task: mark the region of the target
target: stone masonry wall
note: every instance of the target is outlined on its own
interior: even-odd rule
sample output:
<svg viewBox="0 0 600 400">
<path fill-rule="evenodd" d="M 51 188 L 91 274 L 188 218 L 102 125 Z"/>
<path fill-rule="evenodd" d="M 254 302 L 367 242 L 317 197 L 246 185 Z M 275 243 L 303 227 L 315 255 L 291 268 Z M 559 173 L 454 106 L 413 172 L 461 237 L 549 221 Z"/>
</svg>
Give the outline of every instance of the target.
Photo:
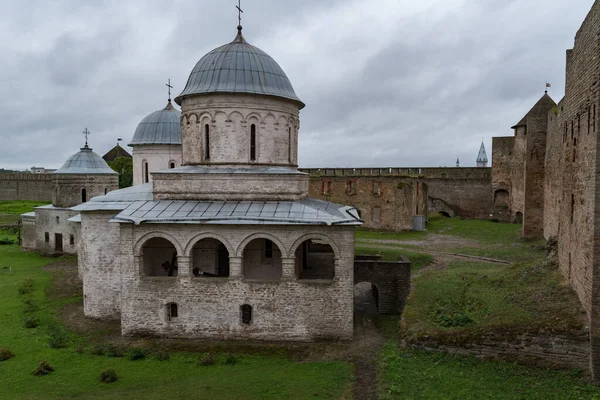
<svg viewBox="0 0 600 400">
<path fill-rule="evenodd" d="M 379 260 L 367 259 L 358 259 L 354 261 L 354 268 L 355 272 L 354 279 L 355 284 L 366 282 L 373 284 L 377 289 L 378 298 L 377 300 L 378 312 L 383 315 L 388 314 L 392 314 L 401 315 L 404 308 L 411 289 L 411 273 L 410 275 L 411 264 L 408 259 L 403 258 L 396 262 L 388 262 Z"/>
<path fill-rule="evenodd" d="M 0 174 L 0 200 L 19 200 L 46 201 L 50 202 L 52 198 L 53 185 L 52 174 L 11 173 Z"/>
<path fill-rule="evenodd" d="M 563 166 L 565 159 L 562 153 L 562 141 L 563 135 L 561 131 L 561 123 L 556 121 L 558 117 L 552 111 L 548 115 L 548 129 L 546 141 L 545 162 L 544 201 L 544 214 L 543 218 L 544 236 L 546 239 L 558 236 L 560 212 L 560 203 L 562 199 L 563 173 Z M 559 110 L 562 106 L 562 101 L 558 105 Z"/>
<path fill-rule="evenodd" d="M 132 154 L 133 160 L 133 186 L 145 183 L 145 177 L 144 164 L 147 163 L 148 171 L 148 181 L 152 180 L 151 172 L 153 172 L 170 169 L 172 162 L 176 169 L 182 165 L 182 145 L 134 145 Z"/>
<path fill-rule="evenodd" d="M 50 255 L 55 254 L 77 254 L 77 247 L 76 224 L 67 220 L 79 213 L 68 209 L 57 208 L 49 206 L 35 208 L 35 249 L 41 253 Z M 62 239 L 62 244 L 58 247 L 62 247 L 62 251 L 57 250 L 57 234 L 61 235 Z"/>
<path fill-rule="evenodd" d="M 600 1 L 596 1 L 576 35 L 573 49 L 567 51 L 566 84 L 565 96 L 558 108 L 558 114 L 552 123 L 550 131 L 554 138 L 548 140 L 552 147 L 546 150 L 547 154 L 558 147 L 558 155 L 563 159 L 562 164 L 555 165 L 545 164 L 550 167 L 549 173 L 554 176 L 562 174 L 562 185 L 558 187 L 549 187 L 546 193 L 552 193 L 550 199 L 559 198 L 558 214 L 558 257 L 560 269 L 570 281 L 590 319 L 591 371 L 595 381 L 600 381 L 600 208 L 599 154 L 598 130 L 600 126 L 600 106 L 599 95 L 600 73 Z M 557 217 L 548 215 L 549 209 L 544 219 Z M 551 210 L 556 213 L 556 207 Z"/>
<path fill-rule="evenodd" d="M 480 358 L 512 361 L 554 368 L 563 368 L 587 370 L 589 366 L 590 345 L 587 333 L 578 334 L 564 333 L 551 333 L 546 334 L 524 334 L 509 340 L 489 334 L 480 341 L 473 343 L 467 343 L 462 346 L 440 344 L 433 340 L 426 340 L 410 343 L 411 347 L 434 351 L 441 351 L 447 353 L 465 355 L 472 355 Z"/>
<path fill-rule="evenodd" d="M 353 281 L 354 228 L 339 226 L 249 226 L 162 224 L 133 225 L 121 224 L 119 243 L 123 281 L 121 311 L 121 325 L 123 335 L 151 334 L 171 337 L 237 339 L 282 340 L 351 339 L 353 334 Z M 301 243 L 310 237 L 331 245 L 335 254 L 335 278 L 326 280 L 296 279 L 294 252 Z M 243 277 L 243 250 L 250 241 L 259 237 L 271 239 L 282 254 L 282 277 L 277 280 L 256 280 Z M 217 239 L 227 248 L 230 258 L 230 274 L 229 278 L 194 277 L 191 270 L 192 249 L 199 240 L 208 237 Z M 150 277 L 141 273 L 143 262 L 143 244 L 152 237 L 164 237 L 175 246 L 178 256 L 178 277 Z M 97 315 L 96 308 L 105 306 L 98 302 L 88 303 L 90 290 L 101 291 L 106 286 L 100 283 L 94 287 L 84 285 L 86 315 Z M 253 309 L 252 323 L 248 324 L 241 323 L 240 306 L 250 304 Z M 167 303 L 177 303 L 179 317 L 168 320 L 166 308 Z"/>
<path fill-rule="evenodd" d="M 95 318 L 118 318 L 121 306 L 121 279 L 120 233 L 119 224 L 108 222 L 117 212 L 111 211 L 94 212 L 82 212 L 81 217 L 79 250 L 78 254 L 79 260 L 79 274 L 83 279 L 84 307 L 84 315 Z"/>
<path fill-rule="evenodd" d="M 461 215 L 470 218 L 487 218 L 492 210 L 490 168 L 378 168 L 344 169 L 323 168 L 321 169 L 300 169 L 310 175 L 309 194 L 312 197 L 354 206 L 361 212 L 361 217 L 365 222 L 364 227 L 391 230 L 408 230 L 412 228 L 413 216 L 442 211 L 452 216 Z M 354 182 L 354 191 L 349 190 L 350 182 Z M 426 201 L 430 206 L 424 212 Z"/>
</svg>

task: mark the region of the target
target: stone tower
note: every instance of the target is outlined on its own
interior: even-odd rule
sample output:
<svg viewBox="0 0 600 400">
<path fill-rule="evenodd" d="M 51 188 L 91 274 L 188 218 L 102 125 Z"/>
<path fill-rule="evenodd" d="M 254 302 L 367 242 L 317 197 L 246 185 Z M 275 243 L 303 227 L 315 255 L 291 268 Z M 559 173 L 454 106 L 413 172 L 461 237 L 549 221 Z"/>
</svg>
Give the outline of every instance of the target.
<svg viewBox="0 0 600 400">
<path fill-rule="evenodd" d="M 136 128 L 133 139 L 129 145 L 133 148 L 133 186 L 151 181 L 151 173 L 162 170 L 175 168 L 181 166 L 182 155 L 181 146 L 181 127 L 180 123 L 181 113 L 174 107 L 169 99 L 165 108 L 152 113 L 145 117 Z"/>
</svg>

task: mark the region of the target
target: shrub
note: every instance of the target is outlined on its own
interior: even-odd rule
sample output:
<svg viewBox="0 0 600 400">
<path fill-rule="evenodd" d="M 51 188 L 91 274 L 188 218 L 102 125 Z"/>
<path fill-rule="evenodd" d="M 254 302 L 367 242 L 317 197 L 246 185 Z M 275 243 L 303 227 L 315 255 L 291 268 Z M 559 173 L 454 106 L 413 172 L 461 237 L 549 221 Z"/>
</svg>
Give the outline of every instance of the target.
<svg viewBox="0 0 600 400">
<path fill-rule="evenodd" d="M 75 349 L 75 351 L 79 354 L 83 354 L 85 351 L 85 346 L 81 345 L 78 345 Z"/>
<path fill-rule="evenodd" d="M 33 287 L 34 281 L 29 278 L 24 280 L 18 288 L 18 292 L 22 295 L 31 293 L 33 291 Z"/>
<path fill-rule="evenodd" d="M 29 329 L 38 327 L 40 323 L 39 319 L 35 317 L 31 316 L 27 316 L 24 320 L 24 327 Z"/>
<path fill-rule="evenodd" d="M 13 352 L 6 348 L 0 348 L 0 362 L 8 360 L 14 357 L 15 356 Z"/>
<path fill-rule="evenodd" d="M 99 345 L 95 345 L 90 351 L 90 354 L 100 356 L 104 355 L 105 350 L 105 346 L 101 344 L 97 344 Z"/>
<path fill-rule="evenodd" d="M 54 368 L 47 362 L 49 361 L 43 361 L 34 369 L 35 370 L 31 373 L 36 376 L 48 375 L 50 373 L 54 371 Z"/>
<path fill-rule="evenodd" d="M 52 323 L 48 328 L 48 346 L 52 348 L 62 348 L 67 346 L 70 340 L 69 334 L 63 327 L 56 323 Z"/>
<path fill-rule="evenodd" d="M 105 346 L 105 354 L 109 357 L 123 357 L 124 353 L 123 349 L 119 347 L 112 344 L 108 344 L 110 345 Z"/>
<path fill-rule="evenodd" d="M 233 365 L 237 363 L 237 361 L 238 361 L 236 356 L 232 354 L 227 354 L 225 358 L 224 363 L 226 365 Z"/>
<path fill-rule="evenodd" d="M 24 313 L 29 313 L 37 311 L 39 307 L 38 306 L 34 300 L 30 299 L 24 299 L 22 303 L 23 303 L 23 309 Z"/>
<path fill-rule="evenodd" d="M 162 350 L 155 353 L 155 356 L 158 361 L 165 361 L 169 360 L 170 356 L 169 352 Z"/>
<path fill-rule="evenodd" d="M 202 353 L 198 358 L 198 364 L 203 366 L 207 366 L 212 365 L 215 363 L 215 357 L 213 353 Z"/>
<path fill-rule="evenodd" d="M 114 382 L 118 380 L 118 377 L 114 369 L 109 369 L 102 371 L 100 375 L 100 382 L 105 383 L 110 383 Z"/>
<path fill-rule="evenodd" d="M 141 348 L 134 348 L 130 351 L 129 355 L 129 359 L 133 361 L 143 359 L 145 358 L 147 354 L 146 350 L 145 350 Z"/>
<path fill-rule="evenodd" d="M 0 237 L 0 245 L 11 245 L 16 243 L 15 241 L 9 238 L 5 237 Z"/>
</svg>

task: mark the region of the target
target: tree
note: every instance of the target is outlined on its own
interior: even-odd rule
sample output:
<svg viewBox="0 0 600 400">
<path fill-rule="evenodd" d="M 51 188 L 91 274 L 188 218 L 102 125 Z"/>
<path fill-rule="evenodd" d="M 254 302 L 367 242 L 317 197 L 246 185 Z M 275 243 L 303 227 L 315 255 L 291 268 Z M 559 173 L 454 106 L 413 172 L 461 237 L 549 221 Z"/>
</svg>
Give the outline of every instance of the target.
<svg viewBox="0 0 600 400">
<path fill-rule="evenodd" d="M 115 171 L 119 173 L 119 188 L 124 188 L 132 186 L 133 178 L 133 165 L 132 158 L 128 157 L 118 157 L 111 161 L 107 164 Z"/>
</svg>

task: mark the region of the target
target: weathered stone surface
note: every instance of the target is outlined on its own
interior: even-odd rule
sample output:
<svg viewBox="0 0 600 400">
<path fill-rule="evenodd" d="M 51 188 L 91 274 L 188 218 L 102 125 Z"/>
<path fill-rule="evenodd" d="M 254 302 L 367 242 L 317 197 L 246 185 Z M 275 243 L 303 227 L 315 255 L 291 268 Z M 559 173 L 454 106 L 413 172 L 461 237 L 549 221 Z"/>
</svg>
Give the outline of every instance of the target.
<svg viewBox="0 0 600 400">
<path fill-rule="evenodd" d="M 0 174 L 0 200 L 20 200 L 43 201 L 51 201 L 53 190 L 53 178 L 52 174 L 11 173 Z"/>
<path fill-rule="evenodd" d="M 138 185 L 152 180 L 152 173 L 158 171 L 166 170 L 172 168 L 176 168 L 182 165 L 182 145 L 137 145 L 133 147 L 132 157 L 133 155 L 133 186 Z M 145 168 L 148 168 L 147 180 Z"/>
</svg>

